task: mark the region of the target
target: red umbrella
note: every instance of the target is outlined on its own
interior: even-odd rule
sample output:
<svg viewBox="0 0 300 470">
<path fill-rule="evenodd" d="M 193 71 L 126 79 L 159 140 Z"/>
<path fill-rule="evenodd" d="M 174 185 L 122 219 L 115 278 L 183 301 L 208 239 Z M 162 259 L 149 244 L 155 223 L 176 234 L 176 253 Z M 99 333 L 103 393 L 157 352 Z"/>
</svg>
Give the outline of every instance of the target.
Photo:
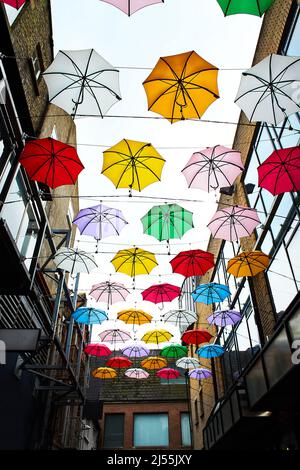
<svg viewBox="0 0 300 470">
<path fill-rule="evenodd" d="M 202 276 L 210 269 L 214 266 L 214 255 L 211 253 L 203 251 L 199 249 L 197 250 L 182 251 L 177 255 L 170 262 L 173 272 L 181 274 L 186 277 L 195 276 Z"/>
<path fill-rule="evenodd" d="M 27 1 L 25 0 L 0 0 L 0 2 L 4 3 L 8 5 L 17 9 L 18 9 Z"/>
<path fill-rule="evenodd" d="M 142 293 L 143 300 L 151 302 L 157 304 L 166 302 L 170 302 L 181 295 L 181 291 L 180 287 L 172 285 L 167 283 L 162 284 L 154 285 L 146 289 Z"/>
<path fill-rule="evenodd" d="M 38 181 L 47 185 L 52 188 L 55 188 L 62 185 L 71 185 L 75 184 L 79 174 L 84 168 L 79 158 L 75 148 L 51 138 L 45 138 L 27 142 L 20 156 L 20 162 L 26 170 L 30 179 Z"/>
<path fill-rule="evenodd" d="M 193 330 L 189 330 L 184 333 L 181 338 L 182 341 L 187 344 L 191 344 L 200 345 L 198 344 L 209 342 L 212 337 L 214 337 L 206 330 L 200 329 L 197 329 Z"/>
<path fill-rule="evenodd" d="M 120 356 L 121 357 L 117 357 L 117 356 L 110 359 L 106 362 L 106 366 L 108 367 L 123 368 L 127 368 L 131 366 L 132 366 L 133 363 L 128 358 Z"/>
<path fill-rule="evenodd" d="M 165 368 L 156 372 L 156 376 L 158 376 L 158 377 L 170 380 L 171 379 L 177 379 L 180 375 L 179 371 L 176 370 L 172 368 Z"/>
<path fill-rule="evenodd" d="M 96 357 L 108 356 L 112 354 L 112 352 L 106 345 L 98 343 L 90 343 L 84 348 L 84 352 L 89 355 L 98 356 Z"/>
<path fill-rule="evenodd" d="M 283 149 L 275 150 L 258 168 L 259 182 L 259 186 L 268 190 L 274 195 L 282 194 L 286 192 L 295 191 L 295 192 L 300 190 L 300 146 Z"/>
</svg>

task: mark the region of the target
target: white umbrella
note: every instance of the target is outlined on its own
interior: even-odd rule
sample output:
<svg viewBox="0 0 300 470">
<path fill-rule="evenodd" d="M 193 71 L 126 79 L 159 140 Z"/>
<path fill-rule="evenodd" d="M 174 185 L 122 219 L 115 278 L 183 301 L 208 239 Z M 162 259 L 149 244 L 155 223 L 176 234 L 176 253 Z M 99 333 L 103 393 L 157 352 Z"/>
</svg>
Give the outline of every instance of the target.
<svg viewBox="0 0 300 470">
<path fill-rule="evenodd" d="M 296 91 L 300 81 L 300 57 L 293 57 L 271 54 L 256 65 L 244 72 L 241 81 L 237 96 L 235 101 L 244 112 L 248 118 L 250 122 L 261 121 L 276 125 L 283 121 L 287 116 L 300 111 L 300 107 Z"/>
<path fill-rule="evenodd" d="M 72 275 L 76 273 L 88 273 L 97 267 L 97 265 L 93 255 L 80 250 L 69 248 L 60 248 L 56 253 L 54 259 L 55 264 L 59 268 L 67 271 L 71 273 Z"/>
<path fill-rule="evenodd" d="M 176 361 L 176 365 L 177 367 L 185 369 L 196 368 L 200 366 L 200 364 L 198 360 L 194 358 L 188 357 L 182 357 Z"/>
<path fill-rule="evenodd" d="M 181 333 L 182 333 L 186 330 L 188 326 L 195 322 L 198 318 L 198 316 L 196 312 L 191 311 L 181 308 L 183 309 L 171 310 L 169 311 L 163 315 L 162 316 L 162 320 L 173 324 L 177 327 L 179 327 Z"/>
<path fill-rule="evenodd" d="M 89 115 L 94 114 L 103 116 L 110 108 L 115 103 L 120 100 L 119 71 L 110 64 L 93 49 L 88 49 L 84 50 L 60 50 L 52 63 L 45 71 L 43 75 L 47 85 L 49 93 L 49 101 L 60 107 L 73 116 L 80 115 Z"/>
</svg>

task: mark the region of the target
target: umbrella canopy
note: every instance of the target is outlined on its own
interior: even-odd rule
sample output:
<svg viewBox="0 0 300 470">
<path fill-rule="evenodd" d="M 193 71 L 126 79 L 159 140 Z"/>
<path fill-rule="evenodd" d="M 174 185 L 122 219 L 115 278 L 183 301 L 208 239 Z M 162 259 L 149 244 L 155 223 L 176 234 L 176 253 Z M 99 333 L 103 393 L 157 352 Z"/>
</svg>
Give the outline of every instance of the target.
<svg viewBox="0 0 300 470">
<path fill-rule="evenodd" d="M 296 192 L 300 190 L 300 146 L 276 150 L 258 167 L 259 186 L 266 189 L 274 195 L 276 195 L 291 191 Z"/>
<path fill-rule="evenodd" d="M 120 100 L 119 71 L 110 64 L 93 49 L 88 49 L 84 50 L 60 50 L 51 65 L 43 72 L 43 76 L 47 85 L 49 94 L 49 101 L 54 104 L 63 109 L 72 116 L 81 115 L 99 115 L 103 117 L 111 107 L 112 105 Z"/>
<path fill-rule="evenodd" d="M 196 368 L 200 366 L 200 364 L 198 360 L 194 358 L 188 357 L 182 357 L 176 361 L 176 365 L 177 367 L 185 369 Z"/>
<path fill-rule="evenodd" d="M 100 0 L 116 7 L 125 13 L 129 16 L 141 9 L 148 6 L 159 3 L 164 3 L 164 0 Z"/>
<path fill-rule="evenodd" d="M 254 122 L 261 121 L 276 125 L 282 122 L 288 116 L 300 111 L 300 106 L 295 89 L 297 89 L 300 78 L 300 57 L 293 57 L 271 54 L 253 67 L 243 72 L 241 81 L 237 96 L 235 101 L 244 112 L 248 118 L 250 122 Z"/>
<path fill-rule="evenodd" d="M 231 274 L 236 277 L 246 277 L 244 276 L 252 277 L 265 270 L 268 268 L 270 261 L 270 257 L 259 250 L 243 252 L 228 261 L 227 268 L 227 272 Z"/>
<path fill-rule="evenodd" d="M 58 268 L 66 271 L 71 273 L 71 275 L 78 273 L 89 273 L 97 267 L 93 254 L 80 250 L 76 249 L 61 247 L 56 253 L 54 258 L 54 262 Z"/>
<path fill-rule="evenodd" d="M 156 372 L 156 376 L 160 378 L 166 379 L 168 380 L 173 379 L 177 379 L 180 375 L 179 371 L 175 370 L 177 369 L 169 368 L 164 368 Z"/>
<path fill-rule="evenodd" d="M 104 321 L 108 319 L 108 317 L 107 313 L 101 310 L 89 307 L 79 307 L 73 314 L 72 312 L 72 316 L 77 323 L 81 323 L 89 325 L 92 324 L 100 324 Z"/>
<path fill-rule="evenodd" d="M 106 365 L 109 367 L 117 368 L 118 369 L 123 368 L 127 368 L 131 366 L 132 365 L 132 361 L 125 357 L 121 357 L 115 356 L 117 357 L 109 358 L 111 359 L 107 360 Z"/>
<path fill-rule="evenodd" d="M 197 353 L 199 357 L 206 358 L 208 359 L 221 356 L 224 354 L 224 350 L 222 346 L 215 344 L 211 344 L 213 345 L 206 345 L 199 348 L 196 352 Z"/>
<path fill-rule="evenodd" d="M 124 375 L 129 378 L 138 379 L 145 379 L 149 377 L 149 373 L 146 371 L 140 368 L 131 368 L 131 369 L 126 370 Z"/>
<path fill-rule="evenodd" d="M 144 324 L 151 323 L 153 317 L 149 314 L 141 310 L 131 309 L 127 309 L 127 310 L 120 311 L 117 315 L 117 319 L 122 321 L 127 324 L 131 324 L 140 326 Z"/>
<path fill-rule="evenodd" d="M 188 374 L 190 378 L 199 380 L 208 378 L 212 376 L 212 372 L 208 369 L 204 368 L 197 368 L 188 372 Z"/>
<path fill-rule="evenodd" d="M 84 352 L 89 355 L 100 357 L 112 355 L 112 351 L 106 345 L 98 343 L 90 343 L 84 348 Z"/>
<path fill-rule="evenodd" d="M 114 282 L 108 281 L 93 285 L 89 294 L 91 296 L 98 302 L 105 302 L 108 306 L 118 302 L 125 301 L 130 292 L 123 284 Z"/>
<path fill-rule="evenodd" d="M 188 351 L 188 347 L 177 344 L 174 344 L 174 345 L 167 346 L 163 348 L 160 352 L 161 356 L 165 357 L 166 358 L 173 358 L 178 359 L 187 355 Z"/>
<path fill-rule="evenodd" d="M 194 51 L 190 51 L 184 53 L 160 58 L 153 70 L 143 83 L 148 101 L 148 109 L 161 115 L 166 118 L 172 123 L 185 119 L 200 119 L 203 114 L 210 105 L 219 97 L 219 93 L 217 80 L 218 74 L 218 69 L 213 65 L 202 58 Z"/>
<path fill-rule="evenodd" d="M 176 273 L 181 274 L 186 277 L 195 276 L 202 276 L 210 269 L 214 266 L 214 254 L 200 250 L 190 250 L 188 251 L 182 251 L 171 260 L 170 263 L 172 267 L 172 271 Z"/>
<path fill-rule="evenodd" d="M 92 371 L 92 375 L 94 378 L 105 379 L 112 379 L 118 376 L 116 370 L 113 369 L 108 367 L 100 367 Z"/>
<path fill-rule="evenodd" d="M 137 359 L 138 358 L 146 357 L 148 356 L 150 352 L 149 349 L 142 345 L 136 345 L 138 344 L 134 345 L 130 345 L 122 349 L 122 354 L 131 358 Z"/>
<path fill-rule="evenodd" d="M 96 240 L 100 240 L 106 237 L 120 235 L 121 231 L 128 223 L 124 217 L 122 211 L 114 208 L 108 207 L 102 204 L 80 210 L 72 222 L 77 225 L 81 234 L 86 235 L 93 236 Z"/>
<path fill-rule="evenodd" d="M 124 139 L 117 144 L 103 152 L 103 162 L 102 173 L 110 179 L 116 188 L 127 188 L 134 189 L 141 192 L 147 186 L 160 180 L 165 160 L 150 143 L 134 141 L 128 139 Z"/>
<path fill-rule="evenodd" d="M 200 329 L 196 329 L 194 330 L 189 330 L 187 331 L 183 334 L 181 339 L 184 343 L 189 344 L 193 344 L 197 345 L 202 343 L 209 342 L 212 337 L 214 337 L 206 330 Z"/>
<path fill-rule="evenodd" d="M 189 188 L 195 188 L 209 192 L 218 188 L 230 186 L 233 184 L 236 178 L 243 170 L 244 166 L 241 160 L 241 156 L 240 152 L 228 148 L 220 145 L 211 147 L 195 152 L 191 157 L 182 171 L 182 172 L 186 179 Z"/>
<path fill-rule="evenodd" d="M 166 302 L 170 302 L 181 295 L 181 291 L 180 287 L 172 285 L 167 283 L 162 284 L 154 285 L 141 292 L 142 294 L 143 300 L 151 302 L 155 304 L 163 304 Z"/>
<path fill-rule="evenodd" d="M 151 330 L 144 334 L 141 340 L 148 344 L 149 343 L 157 344 L 164 342 L 168 342 L 173 336 L 173 334 L 166 330 L 162 329 L 158 330 Z"/>
<path fill-rule="evenodd" d="M 193 300 L 196 302 L 201 302 L 209 305 L 213 303 L 220 303 L 224 301 L 228 297 L 232 294 L 231 293 L 228 286 L 212 282 L 211 283 L 203 284 L 199 285 L 192 293 Z"/>
<path fill-rule="evenodd" d="M 223 11 L 225 16 L 233 15 L 242 13 L 247 14 L 258 16 L 262 16 L 274 2 L 276 0 L 254 0 L 256 1 L 250 0 L 217 0 Z"/>
<path fill-rule="evenodd" d="M 116 272 L 121 272 L 135 278 L 136 275 L 149 274 L 158 264 L 154 254 L 139 248 L 134 247 L 124 250 L 120 250 L 114 257 L 111 261 L 115 268 Z"/>
<path fill-rule="evenodd" d="M 0 0 L 0 3 L 4 3 L 14 8 L 18 9 L 27 1 L 25 0 Z"/>
<path fill-rule="evenodd" d="M 21 153 L 19 161 L 26 170 L 28 175 L 31 180 L 38 181 L 47 185 L 51 188 L 55 188 L 64 185 L 74 185 L 80 172 L 85 168 L 79 158 L 75 148 L 49 137 L 30 141 L 26 143 Z"/>
<path fill-rule="evenodd" d="M 132 339 L 130 333 L 126 331 L 116 328 L 111 328 L 113 329 L 108 329 L 103 331 L 98 335 L 101 340 L 112 344 L 120 343 L 124 343 L 129 340 Z"/>
<path fill-rule="evenodd" d="M 236 206 L 224 208 L 217 211 L 209 223 L 208 226 L 214 238 L 218 238 L 229 241 L 236 241 L 242 237 L 250 236 L 256 227 L 260 224 L 260 220 L 255 209 L 250 208 L 236 205 Z"/>
<path fill-rule="evenodd" d="M 155 356 L 151 356 L 145 359 L 141 362 L 141 366 L 149 370 L 157 370 L 167 366 L 167 362 L 165 358 Z"/>
<path fill-rule="evenodd" d="M 195 322 L 198 318 L 198 316 L 196 312 L 187 310 L 185 309 L 179 309 L 175 310 L 171 310 L 163 315 L 162 316 L 162 320 L 166 322 L 170 322 L 176 326 L 178 326 L 181 332 L 185 331 L 188 326 Z"/>
<path fill-rule="evenodd" d="M 145 215 L 141 219 L 143 225 L 144 233 L 145 233 L 154 237 L 160 241 L 164 240 L 168 240 L 176 238 L 181 238 L 186 232 L 194 227 L 193 222 L 193 213 L 176 204 L 167 204 L 163 205 L 155 206 Z"/>
<path fill-rule="evenodd" d="M 217 326 L 224 327 L 228 325 L 233 325 L 241 320 L 242 316 L 240 312 L 235 310 L 217 310 L 212 313 L 207 319 L 210 324 L 219 325 Z"/>
</svg>

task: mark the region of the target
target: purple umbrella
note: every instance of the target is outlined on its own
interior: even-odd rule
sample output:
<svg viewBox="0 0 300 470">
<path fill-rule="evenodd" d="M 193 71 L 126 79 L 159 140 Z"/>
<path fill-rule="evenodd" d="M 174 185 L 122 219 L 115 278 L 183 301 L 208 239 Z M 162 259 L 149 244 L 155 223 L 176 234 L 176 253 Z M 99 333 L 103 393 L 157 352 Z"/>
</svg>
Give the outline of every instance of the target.
<svg viewBox="0 0 300 470">
<path fill-rule="evenodd" d="M 241 160 L 241 156 L 240 152 L 218 145 L 217 146 L 204 149 L 194 153 L 182 171 L 187 181 L 189 187 L 201 189 L 208 192 L 223 187 L 231 186 L 236 178 L 243 170 L 244 166 Z"/>
<path fill-rule="evenodd" d="M 132 358 L 136 358 L 147 357 L 150 353 L 149 349 L 142 345 L 130 345 L 122 349 L 122 354 L 128 357 Z"/>
<path fill-rule="evenodd" d="M 130 292 L 123 284 L 107 281 L 97 284 L 93 285 L 89 294 L 91 296 L 98 302 L 106 302 L 108 307 L 113 304 L 118 302 L 125 301 Z"/>
<path fill-rule="evenodd" d="M 204 368 L 197 368 L 188 372 L 188 374 L 190 378 L 199 380 L 208 378 L 212 376 L 212 372 L 208 369 Z"/>
<path fill-rule="evenodd" d="M 127 377 L 137 379 L 145 379 L 149 377 L 149 373 L 146 371 L 142 369 L 138 368 L 132 368 L 127 370 L 126 369 L 125 376 Z"/>
<path fill-rule="evenodd" d="M 96 240 L 100 240 L 106 237 L 119 235 L 121 231 L 128 223 L 124 217 L 122 211 L 99 204 L 101 205 L 94 206 L 80 210 L 72 222 L 77 225 L 81 234 L 86 235 L 93 236 Z"/>
<path fill-rule="evenodd" d="M 223 239 L 229 241 L 236 241 L 242 237 L 250 236 L 260 222 L 256 209 L 253 209 L 237 205 L 237 206 L 224 208 L 217 211 L 209 223 L 208 226 L 212 233 L 213 237 Z"/>
<path fill-rule="evenodd" d="M 213 312 L 207 319 L 210 324 L 219 325 L 217 326 L 224 327 L 228 325 L 233 325 L 239 321 L 240 321 L 242 317 L 240 312 L 233 310 L 220 310 Z"/>
<path fill-rule="evenodd" d="M 132 338 L 129 332 L 116 328 L 111 328 L 113 329 L 108 329 L 103 331 L 98 335 L 102 342 L 108 342 L 112 344 L 120 343 L 124 343 Z"/>
<path fill-rule="evenodd" d="M 165 1 L 163 0 L 101 0 L 106 3 L 110 4 L 118 8 L 129 16 L 139 10 L 145 7 L 153 4 L 162 3 Z"/>
</svg>

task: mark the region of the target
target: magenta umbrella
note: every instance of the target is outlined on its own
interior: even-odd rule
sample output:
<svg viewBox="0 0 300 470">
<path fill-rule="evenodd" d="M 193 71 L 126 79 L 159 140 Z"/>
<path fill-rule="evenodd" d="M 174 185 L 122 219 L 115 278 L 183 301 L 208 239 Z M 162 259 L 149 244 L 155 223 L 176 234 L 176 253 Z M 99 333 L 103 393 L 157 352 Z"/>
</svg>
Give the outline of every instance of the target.
<svg viewBox="0 0 300 470">
<path fill-rule="evenodd" d="M 181 291 L 180 287 L 166 283 L 154 285 L 148 288 L 142 292 L 143 300 L 151 302 L 155 304 L 160 304 L 164 305 L 165 302 L 170 302 L 181 295 Z"/>
<path fill-rule="evenodd" d="M 217 211 L 207 226 L 211 231 L 214 238 L 218 238 L 229 241 L 236 241 L 242 237 L 250 236 L 260 222 L 256 209 L 239 206 L 236 206 L 223 208 Z"/>
<path fill-rule="evenodd" d="M 107 281 L 97 284 L 93 285 L 89 294 L 91 296 L 98 302 L 103 302 L 107 303 L 107 308 L 108 306 L 118 302 L 125 301 L 130 292 L 123 284 L 114 282 Z"/>
<path fill-rule="evenodd" d="M 179 371 L 175 370 L 177 369 L 169 368 L 164 368 L 156 372 L 156 376 L 169 380 L 172 379 L 177 379 L 180 375 Z"/>
<path fill-rule="evenodd" d="M 197 188 L 209 192 L 218 188 L 226 187 L 232 185 L 236 178 L 243 170 L 244 166 L 241 160 L 241 156 L 240 152 L 228 148 L 220 145 L 207 148 L 194 153 L 182 171 L 187 181 L 189 188 Z"/>
<path fill-rule="evenodd" d="M 159 3 L 164 3 L 164 0 L 101 0 L 116 7 L 125 13 L 129 16 L 132 14 L 145 7 L 148 6 Z"/>
<path fill-rule="evenodd" d="M 18 9 L 27 1 L 25 0 L 0 0 L 0 3 L 4 3 L 14 8 Z"/>
</svg>

